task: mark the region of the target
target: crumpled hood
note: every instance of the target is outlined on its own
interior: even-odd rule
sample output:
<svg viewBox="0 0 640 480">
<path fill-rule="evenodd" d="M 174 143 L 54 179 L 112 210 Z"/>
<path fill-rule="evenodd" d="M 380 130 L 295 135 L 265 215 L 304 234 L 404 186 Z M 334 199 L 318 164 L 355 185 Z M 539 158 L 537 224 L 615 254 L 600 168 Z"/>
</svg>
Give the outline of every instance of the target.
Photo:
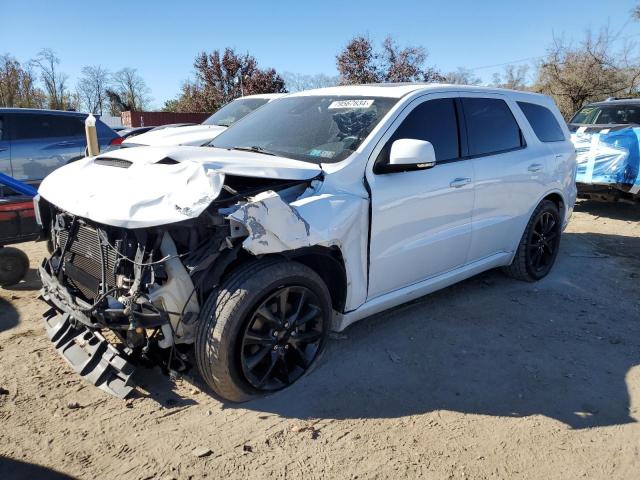
<svg viewBox="0 0 640 480">
<path fill-rule="evenodd" d="M 187 145 L 190 146 L 200 146 L 212 140 L 226 129 L 226 127 L 214 125 L 202 125 L 198 125 L 175 127 L 170 127 L 158 130 L 151 131 L 125 139 L 122 143 L 126 146 L 130 145 L 167 146 Z"/>
<path fill-rule="evenodd" d="M 127 228 L 139 228 L 164 225 L 199 216 L 220 193 L 226 175 L 289 180 L 304 180 L 316 177 L 322 171 L 318 165 L 305 162 L 251 152 L 233 151 L 208 147 L 136 147 L 107 152 L 96 157 L 88 157 L 59 168 L 46 177 L 38 189 L 41 197 L 67 212 L 104 224 Z"/>
</svg>

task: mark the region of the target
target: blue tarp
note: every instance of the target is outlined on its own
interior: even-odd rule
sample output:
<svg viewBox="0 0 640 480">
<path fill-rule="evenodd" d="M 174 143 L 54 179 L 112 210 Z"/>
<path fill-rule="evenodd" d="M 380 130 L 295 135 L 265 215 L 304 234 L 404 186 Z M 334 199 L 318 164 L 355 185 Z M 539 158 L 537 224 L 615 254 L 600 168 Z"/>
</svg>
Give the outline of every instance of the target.
<svg viewBox="0 0 640 480">
<path fill-rule="evenodd" d="M 640 128 L 628 126 L 615 126 L 610 128 L 586 127 L 579 128 L 571 137 L 577 151 L 577 175 L 576 180 L 577 184 L 611 186 L 633 194 L 640 194 Z"/>
<path fill-rule="evenodd" d="M 21 194 L 33 197 L 37 194 L 37 190 L 32 186 L 17 180 L 5 174 L 0 173 L 0 185 L 4 185 Z"/>
</svg>

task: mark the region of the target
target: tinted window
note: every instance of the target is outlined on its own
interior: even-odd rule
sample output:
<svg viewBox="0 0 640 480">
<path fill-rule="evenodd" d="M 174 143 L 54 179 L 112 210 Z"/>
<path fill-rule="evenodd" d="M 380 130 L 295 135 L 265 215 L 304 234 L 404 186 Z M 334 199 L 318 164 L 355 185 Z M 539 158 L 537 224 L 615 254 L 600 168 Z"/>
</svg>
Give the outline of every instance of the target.
<svg viewBox="0 0 640 480">
<path fill-rule="evenodd" d="M 105 137 L 110 138 L 114 138 L 119 135 L 114 131 L 107 125 L 103 122 L 97 118 L 96 125 L 97 135 L 102 138 Z M 84 125 L 82 125 L 82 135 L 86 134 L 84 130 Z"/>
<path fill-rule="evenodd" d="M 524 102 L 517 102 L 533 129 L 539 140 L 543 142 L 551 142 L 564 141 L 565 137 L 561 128 L 552 112 L 547 108 L 540 105 Z"/>
<path fill-rule="evenodd" d="M 619 124 L 640 124 L 640 105 L 634 105 L 615 104 L 611 105 L 595 105 L 583 107 L 571 120 L 570 123 L 579 124 L 595 124 L 600 125 Z"/>
<path fill-rule="evenodd" d="M 14 133 L 16 140 L 55 137 L 66 137 L 83 135 L 84 131 L 84 125 L 82 117 L 66 115 L 28 114 L 18 114 L 13 117 L 15 120 Z"/>
<path fill-rule="evenodd" d="M 465 117 L 470 155 L 484 155 L 506 151 L 522 147 L 524 144 L 518 124 L 505 101 L 499 99 L 477 98 L 462 98 Z"/>
<path fill-rule="evenodd" d="M 392 136 L 381 152 L 376 162 L 377 169 L 388 163 L 391 146 L 394 141 L 400 139 L 413 139 L 429 141 L 433 145 L 437 161 L 449 160 L 459 158 L 459 146 L 457 118 L 454 99 L 439 99 L 425 102 L 416 107 L 405 119 Z"/>
<path fill-rule="evenodd" d="M 0 115 L 0 140 L 8 140 L 8 130 L 5 126 L 4 121 L 4 117 Z"/>
</svg>

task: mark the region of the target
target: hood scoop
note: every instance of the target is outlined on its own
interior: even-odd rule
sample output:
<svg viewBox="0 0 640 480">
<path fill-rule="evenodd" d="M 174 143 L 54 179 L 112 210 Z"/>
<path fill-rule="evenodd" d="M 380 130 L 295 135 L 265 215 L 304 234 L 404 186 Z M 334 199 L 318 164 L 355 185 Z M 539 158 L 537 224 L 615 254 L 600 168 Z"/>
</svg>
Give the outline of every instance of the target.
<svg viewBox="0 0 640 480">
<path fill-rule="evenodd" d="M 132 165 L 131 161 L 121 159 L 106 157 L 94 158 L 94 164 L 112 167 L 123 168 L 128 168 Z"/>
<path fill-rule="evenodd" d="M 122 168 L 129 168 L 133 163 L 132 161 L 117 158 L 107 157 L 98 157 L 94 159 L 94 164 L 113 167 Z M 175 165 L 179 163 L 178 161 L 173 159 L 169 157 L 165 157 L 158 161 L 153 164 L 171 165 Z"/>
<path fill-rule="evenodd" d="M 103 224 L 126 228 L 144 228 L 175 223 L 197 217 L 220 195 L 227 176 L 232 176 L 231 185 L 238 183 L 250 189 L 254 186 L 261 191 L 263 184 L 280 184 L 298 180 L 311 180 L 323 172 L 319 165 L 284 158 L 267 156 L 256 152 L 229 151 L 207 147 L 134 147 L 106 152 L 99 157 L 86 157 L 55 170 L 45 178 L 38 189 L 42 197 L 59 208 L 72 214 Z"/>
</svg>

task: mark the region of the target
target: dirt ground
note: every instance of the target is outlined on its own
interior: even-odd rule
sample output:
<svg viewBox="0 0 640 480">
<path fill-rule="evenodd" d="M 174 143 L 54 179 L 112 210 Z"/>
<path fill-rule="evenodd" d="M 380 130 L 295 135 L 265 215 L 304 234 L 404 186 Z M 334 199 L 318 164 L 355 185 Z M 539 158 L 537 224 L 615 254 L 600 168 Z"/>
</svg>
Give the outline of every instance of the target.
<svg viewBox="0 0 640 480">
<path fill-rule="evenodd" d="M 47 340 L 40 317 L 45 307 L 37 299 L 39 285 L 32 268 L 28 282 L 0 292 L 0 479 L 78 478 L 83 479 L 317 478 L 542 479 L 640 479 L 640 296 L 640 207 L 581 202 L 564 236 L 560 256 L 552 273 L 536 285 L 509 280 L 496 270 L 358 323 L 333 339 L 315 371 L 286 391 L 243 405 L 224 404 L 207 393 L 196 374 L 173 383 L 156 369 L 141 371 L 142 395 L 127 402 L 108 396 L 79 378 L 61 359 Z M 21 244 L 35 267 L 45 252 L 43 244 Z"/>
</svg>

